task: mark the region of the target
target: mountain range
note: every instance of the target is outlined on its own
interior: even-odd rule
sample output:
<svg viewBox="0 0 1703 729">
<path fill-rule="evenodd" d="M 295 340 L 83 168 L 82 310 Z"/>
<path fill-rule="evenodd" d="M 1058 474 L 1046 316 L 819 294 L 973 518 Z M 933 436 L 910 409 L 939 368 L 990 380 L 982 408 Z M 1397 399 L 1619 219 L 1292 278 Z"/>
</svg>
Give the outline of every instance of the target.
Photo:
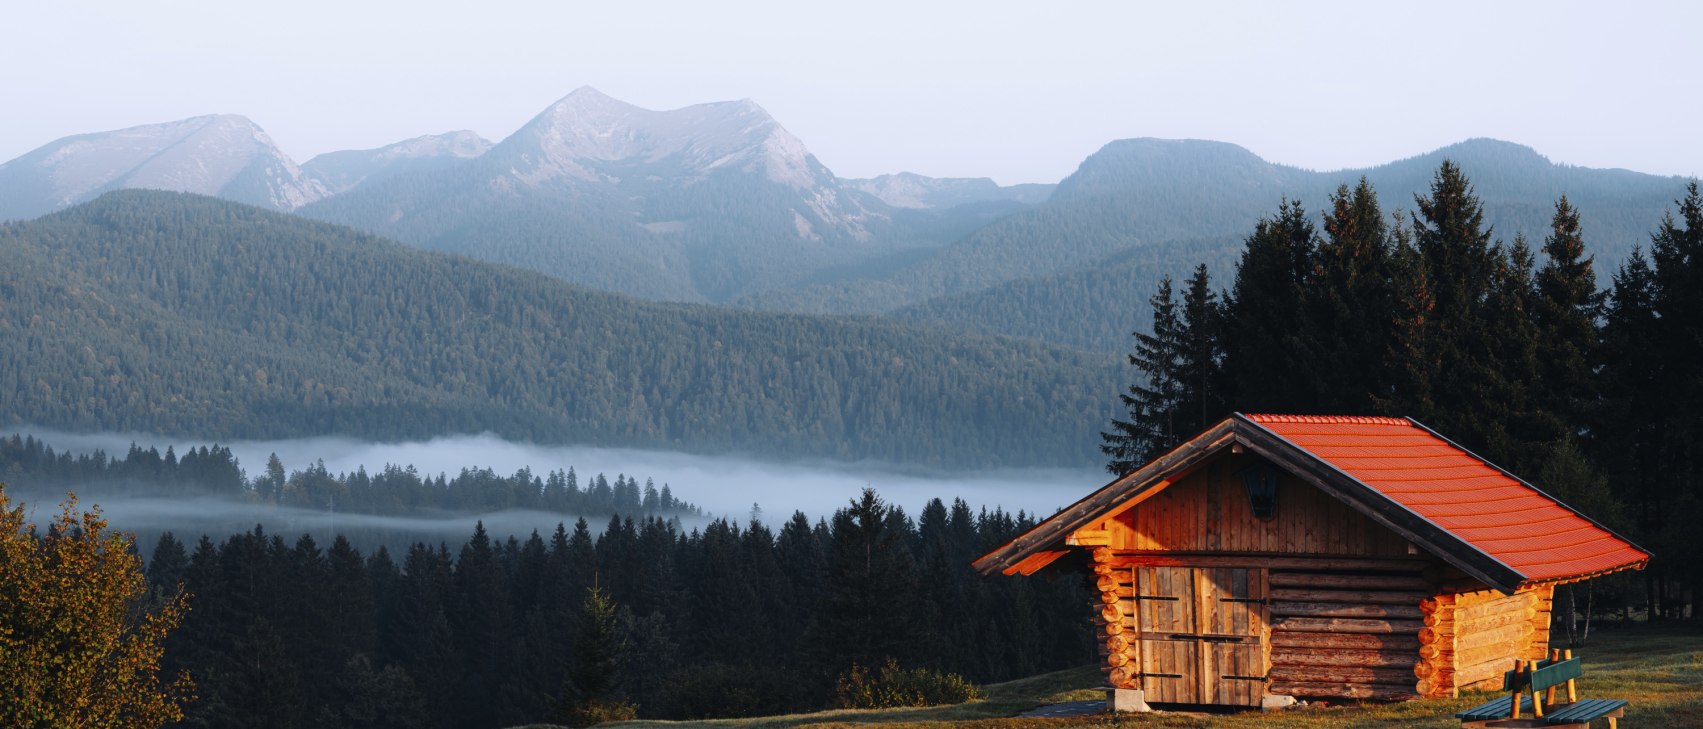
<svg viewBox="0 0 1703 729">
<path fill-rule="evenodd" d="M 1453 159 L 1466 170 L 1499 237 L 1541 243 L 1555 200 L 1565 193 L 1582 213 L 1586 239 L 1603 279 L 1652 230 L 1683 187 L 1676 178 L 1554 164 L 1526 146 L 1489 139 L 1468 140 L 1430 153 L 1365 169 L 1319 172 L 1275 164 L 1233 144 L 1195 140 L 1128 139 L 1110 142 L 1057 184 L 1000 186 L 987 179 L 944 179 L 901 173 L 860 180 L 837 177 L 773 117 L 751 100 L 710 103 L 663 111 L 639 108 L 585 87 L 559 100 L 495 144 L 467 131 L 415 138 L 377 149 L 326 153 L 297 166 L 252 122 L 237 116 L 211 116 L 58 140 L 0 166 L 0 218 L 25 219 L 121 188 L 141 187 L 196 192 L 355 227 L 422 248 L 532 269 L 575 284 L 652 299 L 807 313 L 885 315 L 903 320 L 1016 335 L 1103 351 L 1120 351 L 1145 318 L 1145 300 L 1160 275 L 1180 276 L 1203 261 L 1227 284 L 1240 240 L 1285 198 L 1321 210 L 1336 187 L 1364 176 L 1376 186 L 1386 210 L 1410 213 L 1443 158 Z"/>
</svg>

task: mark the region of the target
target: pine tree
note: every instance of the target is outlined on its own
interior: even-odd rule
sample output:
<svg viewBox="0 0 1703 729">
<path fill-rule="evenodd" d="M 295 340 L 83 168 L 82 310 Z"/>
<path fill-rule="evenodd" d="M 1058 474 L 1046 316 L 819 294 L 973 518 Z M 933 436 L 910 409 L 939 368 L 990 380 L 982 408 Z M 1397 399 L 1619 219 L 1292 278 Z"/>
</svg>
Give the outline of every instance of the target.
<svg viewBox="0 0 1703 729">
<path fill-rule="evenodd" d="M 148 562 L 147 575 L 149 582 L 157 590 L 167 594 L 174 592 L 183 581 L 189 565 L 188 555 L 183 546 L 169 530 L 160 536 Z"/>
<path fill-rule="evenodd" d="M 1663 577 L 1677 578 L 1679 595 L 1689 590 L 1693 607 L 1703 609 L 1703 554 L 1694 535 L 1696 520 L 1703 517 L 1703 408 L 1703 378 L 1697 375 L 1699 363 L 1703 363 L 1703 195 L 1694 181 L 1678 204 L 1678 218 L 1669 213 L 1653 236 L 1650 252 L 1654 267 L 1655 347 L 1644 351 L 1647 366 L 1653 369 L 1659 402 L 1635 415 L 1658 422 L 1655 461 L 1648 477 L 1654 490 L 1648 531 L 1655 536 L 1649 545 L 1656 553 L 1672 555 L 1651 569 L 1652 607 L 1679 600 L 1667 593 L 1673 581 Z"/>
<path fill-rule="evenodd" d="M 1412 222 L 1415 247 L 1421 263 L 1428 306 L 1416 341 L 1407 342 L 1414 350 L 1411 365 L 1424 369 L 1415 379 L 1424 382 L 1425 391 L 1401 398 L 1408 407 L 1407 412 L 1493 460 L 1506 463 L 1512 454 L 1485 449 L 1503 443 L 1495 416 L 1484 409 L 1498 405 L 1485 399 L 1498 395 L 1486 385 L 1496 378 L 1499 364 L 1494 353 L 1503 348 L 1490 324 L 1497 318 L 1490 308 L 1490 300 L 1507 258 L 1491 244 L 1491 231 L 1484 226 L 1482 205 L 1463 172 L 1455 163 L 1445 160 L 1432 180 L 1429 197 L 1415 196 L 1420 215 Z"/>
<path fill-rule="evenodd" d="M 284 466 L 275 452 L 269 456 L 266 466 L 265 476 L 261 479 L 257 479 L 256 490 L 264 501 L 279 503 L 282 499 L 287 477 Z"/>
<path fill-rule="evenodd" d="M 1552 422 L 1542 417 L 1538 403 L 1540 368 L 1537 358 L 1540 330 L 1532 313 L 1537 304 L 1533 270 L 1534 256 L 1522 236 L 1517 236 L 1513 245 L 1505 249 L 1496 247 L 1498 266 L 1486 304 L 1486 325 L 1491 346 L 1483 382 L 1476 383 L 1480 402 L 1476 415 L 1482 421 L 1485 447 L 1492 457 L 1517 472 L 1532 472 L 1543 462 L 1543 453 L 1558 437 Z"/>
<path fill-rule="evenodd" d="M 1375 409 L 1386 414 L 1419 416 L 1435 410 L 1432 386 L 1437 373 L 1429 324 L 1435 307 L 1424 259 L 1414 244 L 1411 233 L 1398 210 L 1391 228 L 1392 241 L 1390 266 L 1393 297 L 1391 339 L 1385 361 L 1390 380 L 1390 388 L 1386 395 L 1374 398 Z"/>
<path fill-rule="evenodd" d="M 1662 391 L 1668 403 L 1669 427 L 1676 450 L 1671 470 L 1666 474 L 1678 491 L 1689 490 L 1696 494 L 1703 476 L 1703 379 L 1695 375 L 1703 357 L 1703 196 L 1696 181 L 1688 184 L 1686 197 L 1678 202 L 1679 219 L 1668 214 L 1653 237 L 1650 252 L 1654 267 L 1656 296 L 1654 301 L 1661 337 L 1657 368 L 1662 378 Z"/>
<path fill-rule="evenodd" d="M 587 726 L 604 721 L 633 718 L 634 708 L 623 701 L 621 679 L 629 641 L 623 630 L 617 603 L 596 583 L 587 589 L 576 616 L 577 637 L 567 671 L 568 683 L 564 688 L 560 714 L 571 726 Z"/>
<path fill-rule="evenodd" d="M 1395 378 L 1389 355 L 1395 344 L 1395 327 L 1399 317 L 1391 234 L 1372 186 L 1364 176 L 1352 190 L 1343 184 L 1332 196 L 1323 224 L 1324 236 L 1318 246 L 1312 284 L 1304 290 L 1305 337 L 1298 353 L 1319 384 L 1317 401 L 1313 406 L 1320 412 L 1355 414 L 1376 412 L 1393 391 Z"/>
<path fill-rule="evenodd" d="M 1222 311 L 1212 287 L 1208 267 L 1201 263 L 1189 280 L 1182 304 L 1183 318 L 1179 379 L 1181 394 L 1178 404 L 1179 433 L 1185 438 L 1208 427 L 1225 413 L 1222 391 Z"/>
<path fill-rule="evenodd" d="M 1609 476 L 1628 511 L 1627 517 L 1641 536 L 1660 532 L 1666 507 L 1662 471 L 1666 468 L 1669 440 L 1664 416 L 1668 394 L 1664 391 L 1661 354 L 1665 351 L 1658 309 L 1659 290 L 1656 274 L 1642 250 L 1636 247 L 1614 275 L 1606 305 L 1602 333 L 1603 346 L 1599 349 L 1597 387 L 1601 400 L 1589 436 L 1590 450 Z M 1648 548 L 1661 549 L 1651 542 L 1642 544 Z"/>
<path fill-rule="evenodd" d="M 1594 401 L 1592 360 L 1596 357 L 1599 334 L 1597 322 L 1603 311 L 1604 294 L 1597 290 L 1592 257 L 1588 256 L 1581 233 L 1579 215 L 1564 195 L 1556 204 L 1550 233 L 1545 239 L 1543 250 L 1546 260 L 1537 275 L 1537 300 L 1534 312 L 1539 330 L 1537 359 L 1541 368 L 1540 407 L 1544 415 L 1555 420 L 1562 434 L 1577 435 L 1583 429 Z"/>
<path fill-rule="evenodd" d="M 1304 293 L 1311 284 L 1316 242 L 1314 228 L 1300 202 L 1284 200 L 1276 216 L 1259 220 L 1237 266 L 1236 278 L 1224 306 L 1224 370 L 1230 407 L 1244 411 L 1315 412 L 1319 402 L 1317 373 L 1306 368 L 1298 353 L 1306 351 L 1309 335 L 1302 330 Z"/>
<path fill-rule="evenodd" d="M 890 507 L 871 489 L 865 489 L 857 500 L 834 514 L 824 587 L 824 596 L 818 633 L 809 640 L 819 653 L 817 665 L 837 673 L 855 663 L 865 667 L 882 665 L 890 659 L 906 662 L 913 658 L 919 627 L 916 622 L 917 588 L 913 557 L 907 546 L 909 535 L 895 528 Z"/>
<path fill-rule="evenodd" d="M 1169 276 L 1163 276 L 1149 302 L 1152 312 L 1152 334 L 1135 331 L 1136 347 L 1127 362 L 1138 370 L 1137 381 L 1119 398 L 1128 413 L 1124 419 L 1112 418 L 1110 432 L 1102 432 L 1101 451 L 1110 458 L 1106 467 L 1109 473 L 1120 476 L 1144 465 L 1150 456 L 1176 445 L 1182 436 L 1180 425 L 1176 420 L 1182 397 L 1182 367 L 1184 326 L 1180 316 Z"/>
<path fill-rule="evenodd" d="M 481 521 L 477 523 L 473 536 L 462 548 L 453 573 L 453 595 L 446 611 L 467 673 L 459 685 L 457 705 L 461 726 L 487 726 L 495 724 L 494 716 L 495 704 L 487 699 L 496 695 L 507 661 L 506 649 L 512 629 L 511 608 L 504 572 Z"/>
</svg>

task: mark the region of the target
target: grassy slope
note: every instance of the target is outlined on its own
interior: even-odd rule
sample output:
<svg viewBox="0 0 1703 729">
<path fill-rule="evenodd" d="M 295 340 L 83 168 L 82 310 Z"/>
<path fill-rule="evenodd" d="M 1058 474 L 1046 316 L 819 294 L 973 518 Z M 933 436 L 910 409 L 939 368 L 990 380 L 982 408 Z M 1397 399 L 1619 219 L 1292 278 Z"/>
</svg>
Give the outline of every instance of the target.
<svg viewBox="0 0 1703 729">
<path fill-rule="evenodd" d="M 1394 704 L 1313 708 L 1270 714 L 1252 712 L 1230 715 L 1163 713 L 1068 719 L 1017 719 L 1010 716 L 1042 704 L 1100 698 L 1098 672 L 1089 667 L 986 686 L 987 700 L 946 707 L 857 711 L 846 710 L 761 718 L 690 722 L 631 721 L 606 725 L 611 727 L 689 729 L 693 727 L 844 727 L 873 724 L 925 727 L 968 726 L 1006 729 L 1064 726 L 1212 727 L 1288 727 L 1296 729 L 1333 729 L 1345 727 L 1459 727 L 1452 714 L 1496 696 L 1485 692 L 1452 700 L 1413 701 Z M 1576 652 L 1584 658 L 1585 674 L 1580 683 L 1581 698 L 1618 698 L 1630 701 L 1625 720 L 1628 726 L 1643 729 L 1676 729 L 1703 726 L 1703 630 L 1696 626 L 1638 626 L 1596 633 L 1585 647 Z"/>
</svg>

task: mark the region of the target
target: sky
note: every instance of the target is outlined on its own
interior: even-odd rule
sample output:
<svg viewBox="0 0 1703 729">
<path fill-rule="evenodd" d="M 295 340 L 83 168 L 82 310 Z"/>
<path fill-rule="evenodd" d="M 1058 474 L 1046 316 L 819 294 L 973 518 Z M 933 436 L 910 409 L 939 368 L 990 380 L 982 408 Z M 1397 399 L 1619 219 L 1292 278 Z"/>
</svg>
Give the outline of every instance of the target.
<svg viewBox="0 0 1703 729">
<path fill-rule="evenodd" d="M 1198 138 L 1236 143 L 1271 161 L 1323 171 L 1368 166 L 1423 153 L 1471 137 L 1492 137 L 1525 144 L 1557 162 L 1670 175 L 1703 176 L 1703 95 L 1696 92 L 1703 2 L 1245 2 L 882 2 L 481 2 L 302 0 L 290 2 L 64 2 L 12 3 L 0 15 L 6 30 L 0 51 L 0 161 L 65 136 L 221 112 L 247 115 L 299 163 L 326 151 L 375 147 L 425 134 L 468 128 L 496 142 L 572 89 L 587 85 L 644 108 L 667 109 L 711 101 L 753 98 L 842 178 L 908 171 L 939 177 L 991 177 L 1003 184 L 1058 181 L 1109 140 L 1135 137 Z"/>
</svg>

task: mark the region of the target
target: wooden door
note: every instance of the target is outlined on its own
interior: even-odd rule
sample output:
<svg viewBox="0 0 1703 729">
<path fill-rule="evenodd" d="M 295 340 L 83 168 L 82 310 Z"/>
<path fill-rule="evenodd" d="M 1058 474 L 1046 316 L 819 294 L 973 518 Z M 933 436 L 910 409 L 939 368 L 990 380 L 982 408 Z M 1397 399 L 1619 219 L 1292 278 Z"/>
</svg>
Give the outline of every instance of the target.
<svg viewBox="0 0 1703 729">
<path fill-rule="evenodd" d="M 1140 684 L 1148 702 L 1258 706 L 1265 692 L 1269 651 L 1267 633 L 1266 575 L 1264 569 L 1238 568 L 1137 567 L 1133 579 L 1137 606 L 1135 633 Z"/>
</svg>

